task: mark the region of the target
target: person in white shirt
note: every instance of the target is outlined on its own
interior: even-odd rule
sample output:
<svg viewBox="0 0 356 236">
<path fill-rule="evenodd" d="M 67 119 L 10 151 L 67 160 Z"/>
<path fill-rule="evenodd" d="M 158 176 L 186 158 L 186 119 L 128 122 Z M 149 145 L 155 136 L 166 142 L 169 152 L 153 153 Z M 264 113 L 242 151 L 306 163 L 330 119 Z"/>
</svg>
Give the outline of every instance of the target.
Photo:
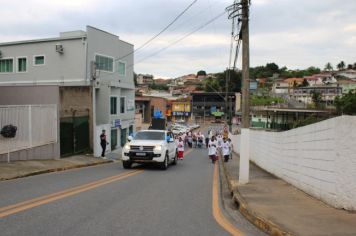
<svg viewBox="0 0 356 236">
<path fill-rule="evenodd" d="M 179 137 L 177 148 L 177 156 L 179 160 L 183 160 L 184 150 L 184 143 L 182 137 Z"/>
<path fill-rule="evenodd" d="M 215 162 L 217 159 L 217 141 L 216 141 L 214 136 L 213 135 L 210 141 L 209 140 L 208 149 L 208 153 L 209 157 L 212 161 L 212 163 L 216 163 Z"/>
<path fill-rule="evenodd" d="M 230 155 L 230 145 L 227 141 L 225 137 L 223 140 L 223 142 L 221 147 L 222 149 L 222 154 L 224 158 L 224 161 L 227 162 L 228 162 Z"/>
</svg>

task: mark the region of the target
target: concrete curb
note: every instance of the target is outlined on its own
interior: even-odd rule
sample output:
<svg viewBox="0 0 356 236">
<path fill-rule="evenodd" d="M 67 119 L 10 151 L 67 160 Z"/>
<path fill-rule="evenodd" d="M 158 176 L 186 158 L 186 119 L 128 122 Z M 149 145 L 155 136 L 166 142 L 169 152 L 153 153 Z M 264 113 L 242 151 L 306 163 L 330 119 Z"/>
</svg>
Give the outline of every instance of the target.
<svg viewBox="0 0 356 236">
<path fill-rule="evenodd" d="M 225 165 L 226 164 L 222 161 L 221 161 L 224 173 L 227 180 L 228 187 L 231 194 L 233 200 L 241 214 L 253 224 L 260 229 L 266 233 L 270 235 L 277 236 L 294 236 L 294 235 L 275 223 L 263 217 L 256 212 L 252 209 L 248 205 L 244 198 L 241 195 L 238 190 L 234 190 L 232 183 L 233 180 Z"/>
<path fill-rule="evenodd" d="M 47 173 L 64 171 L 67 170 L 80 168 L 93 166 L 110 163 L 114 161 L 111 160 L 104 160 L 101 162 L 89 163 L 85 164 L 81 164 L 65 167 L 54 168 L 31 172 L 26 174 L 16 176 L 8 178 L 0 178 L 0 182 L 1 181 L 16 179 L 21 178 L 38 175 Z"/>
</svg>

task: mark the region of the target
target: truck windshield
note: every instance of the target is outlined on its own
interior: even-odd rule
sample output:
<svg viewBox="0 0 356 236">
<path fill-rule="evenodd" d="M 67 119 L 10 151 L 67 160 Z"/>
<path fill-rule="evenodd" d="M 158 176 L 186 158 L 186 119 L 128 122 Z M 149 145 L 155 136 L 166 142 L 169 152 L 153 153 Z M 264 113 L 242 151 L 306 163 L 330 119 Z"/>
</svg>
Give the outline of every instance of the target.
<svg viewBox="0 0 356 236">
<path fill-rule="evenodd" d="M 163 132 L 156 132 L 150 131 L 146 131 L 144 132 L 139 132 L 135 135 L 134 140 L 165 140 L 165 133 Z"/>
</svg>

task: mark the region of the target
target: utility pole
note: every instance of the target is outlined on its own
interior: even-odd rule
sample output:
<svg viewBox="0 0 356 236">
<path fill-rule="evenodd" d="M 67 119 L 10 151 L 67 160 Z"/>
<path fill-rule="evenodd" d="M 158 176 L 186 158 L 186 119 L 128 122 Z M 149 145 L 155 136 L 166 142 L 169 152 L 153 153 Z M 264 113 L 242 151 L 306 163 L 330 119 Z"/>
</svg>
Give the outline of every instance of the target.
<svg viewBox="0 0 356 236">
<path fill-rule="evenodd" d="M 239 184 L 245 184 L 249 182 L 249 167 L 250 145 L 249 129 L 250 123 L 249 115 L 250 111 L 249 106 L 249 92 L 250 88 L 249 71 L 249 8 L 250 0 L 234 0 L 234 3 L 230 6 L 225 9 L 229 12 L 229 19 L 233 20 L 232 34 L 232 38 L 234 38 L 234 18 L 238 17 L 237 23 L 237 27 L 239 30 L 239 38 L 238 42 L 236 46 L 236 51 L 234 63 L 234 69 L 236 63 L 239 49 L 240 41 L 242 41 L 242 106 L 242 120 L 241 133 L 240 154 L 239 177 Z M 232 46 L 230 48 L 230 59 L 231 57 L 231 52 Z M 239 28 L 240 22 L 241 24 L 241 28 Z M 231 46 L 234 44 L 231 42 Z M 227 99 L 227 93 L 226 96 Z"/>
<path fill-rule="evenodd" d="M 239 178 L 239 184 L 245 184 L 249 182 L 249 173 L 250 139 L 249 131 L 250 121 L 249 116 L 250 112 L 249 105 L 249 88 L 250 84 L 249 75 L 249 0 L 241 0 L 242 10 L 241 18 L 242 50 L 242 78 L 243 82 L 242 87 L 242 115 L 241 138 L 240 163 Z"/>
<path fill-rule="evenodd" d="M 242 128 L 249 128 L 250 124 L 249 115 L 250 111 L 249 104 L 249 88 L 250 84 L 249 73 L 249 0 L 241 0 L 242 6 L 242 24 L 241 28 L 242 38 L 242 77 L 243 81 L 242 88 Z"/>
<path fill-rule="evenodd" d="M 229 68 L 227 68 L 225 72 L 225 107 L 224 111 L 225 115 L 225 122 L 227 125 L 228 121 L 228 114 L 227 110 L 228 96 L 228 91 L 229 75 Z"/>
</svg>

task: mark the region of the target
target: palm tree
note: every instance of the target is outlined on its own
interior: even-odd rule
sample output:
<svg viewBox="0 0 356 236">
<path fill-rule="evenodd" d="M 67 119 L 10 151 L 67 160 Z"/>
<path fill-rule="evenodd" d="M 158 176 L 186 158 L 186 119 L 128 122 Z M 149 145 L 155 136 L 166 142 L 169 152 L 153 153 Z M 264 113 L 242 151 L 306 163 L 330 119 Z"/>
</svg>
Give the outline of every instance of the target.
<svg viewBox="0 0 356 236">
<path fill-rule="evenodd" d="M 325 66 L 325 70 L 330 71 L 334 70 L 333 69 L 333 67 L 329 61 Z"/>
<path fill-rule="evenodd" d="M 338 70 L 343 70 L 345 67 L 345 65 L 344 61 L 341 61 L 337 66 Z"/>
</svg>

